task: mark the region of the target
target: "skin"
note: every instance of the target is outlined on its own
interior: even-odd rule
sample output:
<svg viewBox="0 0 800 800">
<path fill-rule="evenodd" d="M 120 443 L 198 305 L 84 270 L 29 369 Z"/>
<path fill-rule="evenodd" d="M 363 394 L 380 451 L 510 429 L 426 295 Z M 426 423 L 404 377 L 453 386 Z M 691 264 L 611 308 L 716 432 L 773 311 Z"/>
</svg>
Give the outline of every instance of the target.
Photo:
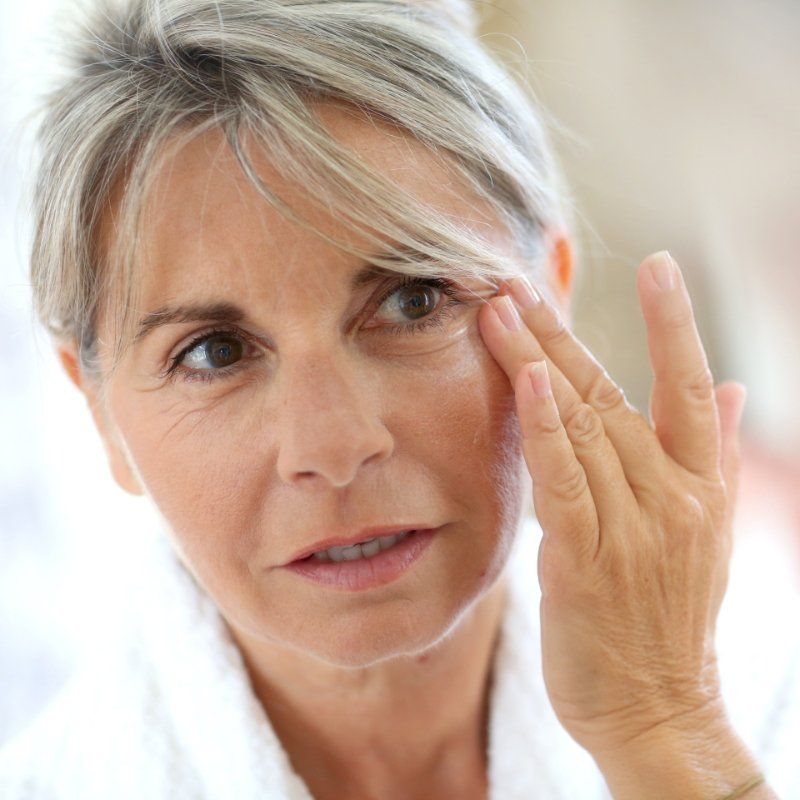
<svg viewBox="0 0 800 800">
<path fill-rule="evenodd" d="M 362 263 L 285 218 L 257 195 L 217 133 L 212 130 L 172 156 L 148 201 L 146 226 L 141 237 L 141 316 L 168 302 L 227 300 L 244 304 L 249 320 L 237 326 L 256 341 L 242 352 L 246 368 L 211 383 L 160 378 L 169 357 L 214 324 L 190 323 L 160 327 L 125 355 L 101 405 L 94 385 L 82 376 L 72 346 L 58 350 L 63 366 L 87 398 L 117 483 L 132 494 L 147 494 L 168 524 L 177 553 L 218 605 L 243 655 L 256 692 L 296 768 L 316 798 L 486 797 L 487 680 L 507 590 L 501 574 L 531 488 L 523 460 L 512 386 L 481 338 L 477 316 L 486 299 L 466 297 L 440 329 L 393 336 L 386 327 L 414 322 L 408 308 L 379 300 L 395 279 L 351 292 L 347 281 Z M 512 240 L 499 221 L 412 137 L 330 103 L 316 109 L 333 135 L 424 203 L 463 221 L 513 258 Z M 422 560 L 396 582 L 367 592 L 347 593 L 314 585 L 280 568 L 300 550 L 329 535 L 349 534 L 369 525 L 405 522 L 444 526 Z M 362 240 L 310 204 L 302 189 L 284 181 L 261 153 L 255 153 L 257 168 L 270 187 L 321 230 L 361 245 Z M 546 269 L 554 296 L 568 300 L 572 270 L 567 241 L 554 236 Z M 202 346 L 188 369 L 220 369 Z M 100 318 L 102 341 L 113 341 L 115 333 L 105 313 Z M 105 220 L 100 239 L 108 244 L 112 224 Z M 449 298 L 430 289 L 427 296 L 443 305 Z"/>
<path fill-rule="evenodd" d="M 665 252 L 646 258 L 635 275 L 655 378 L 648 419 L 626 402 L 624 394 L 570 330 L 557 306 L 570 293 L 571 261 L 568 239 L 553 232 L 544 273 L 557 300 L 524 305 L 523 280 L 506 281 L 499 297 L 478 297 L 442 327 L 409 338 L 382 333 L 388 311 L 372 302 L 386 287 L 350 294 L 347 281 L 359 265 L 350 257 L 284 219 L 256 196 L 213 132 L 176 154 L 151 198 L 151 220 L 142 235 L 142 313 L 170 300 L 225 299 L 245 301 L 250 319 L 243 328 L 264 343 L 243 370 L 212 384 L 170 382 L 159 376 L 167 358 L 205 327 L 195 323 L 158 329 L 125 359 L 101 408 L 68 347 L 59 352 L 65 367 L 89 401 L 116 480 L 126 491 L 147 494 L 169 524 L 177 553 L 220 608 L 245 659 L 256 691 L 297 769 L 316 798 L 486 798 L 486 685 L 507 589 L 502 574 L 528 491 L 545 534 L 539 553 L 543 672 L 549 698 L 565 730 L 594 756 L 615 798 L 721 797 L 756 774 L 757 764 L 730 727 L 720 692 L 713 641 L 716 617 L 725 590 L 739 467 L 738 425 L 745 389 L 732 382 L 715 388 L 680 271 Z M 398 581 L 361 595 L 319 588 L 279 569 L 299 550 L 322 538 L 374 524 L 413 522 L 444 526 L 421 561 Z M 498 249 L 515 256 L 507 232 L 412 138 L 356 117 L 331 104 L 319 110 L 334 135 L 428 204 L 481 229 Z M 343 232 L 308 205 L 302 190 L 283 184 L 263 158 L 258 170 L 281 196 L 325 230 Z M 534 394 L 529 369 L 542 361 L 552 382 L 552 393 Z M 519 316 L 509 329 L 495 309 L 508 301 Z M 653 270 L 672 269 L 673 288 L 660 290 Z M 775 797 L 764 785 L 752 797 Z M 104 342 L 114 338 L 100 317 Z"/>
<path fill-rule="evenodd" d="M 654 381 L 648 420 L 627 402 L 623 391 L 571 332 L 558 311 L 521 276 L 508 281 L 479 314 L 482 335 L 514 385 L 526 463 L 534 482 L 534 505 L 544 532 L 538 559 L 541 605 L 543 675 L 550 700 L 561 725 L 594 757 L 615 800 L 634 798 L 710 797 L 726 795 L 759 775 L 759 764 L 732 728 L 722 695 L 714 642 L 716 619 L 724 595 L 733 540 L 733 514 L 740 470 L 739 423 L 745 396 L 744 386 L 731 382 L 715 387 L 680 268 L 665 250 L 645 258 L 636 274 L 636 286 L 645 320 Z M 775 793 L 763 782 L 748 796 L 775 799 Z"/>
</svg>

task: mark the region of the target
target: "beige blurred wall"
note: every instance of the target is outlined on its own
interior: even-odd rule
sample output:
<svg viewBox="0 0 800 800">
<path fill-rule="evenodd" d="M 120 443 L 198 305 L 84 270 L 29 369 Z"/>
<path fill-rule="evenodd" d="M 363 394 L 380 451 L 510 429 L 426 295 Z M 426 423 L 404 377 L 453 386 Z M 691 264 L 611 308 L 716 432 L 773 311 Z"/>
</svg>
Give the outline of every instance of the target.
<svg viewBox="0 0 800 800">
<path fill-rule="evenodd" d="M 770 0 L 758 4 L 739 0 L 659 3 L 628 0 L 495 0 L 477 4 L 483 18 L 483 41 L 524 77 L 553 118 L 555 143 L 577 206 L 582 263 L 573 309 L 575 330 L 622 384 L 637 407 L 646 409 L 651 377 L 643 324 L 633 281 L 635 268 L 647 252 L 669 248 L 682 266 L 694 300 L 700 328 L 717 381 L 736 379 L 748 385 L 748 399 L 744 424 L 749 435 L 784 457 L 796 459 L 800 436 L 800 360 L 796 352 L 800 339 L 800 52 L 800 3 Z"/>
</svg>

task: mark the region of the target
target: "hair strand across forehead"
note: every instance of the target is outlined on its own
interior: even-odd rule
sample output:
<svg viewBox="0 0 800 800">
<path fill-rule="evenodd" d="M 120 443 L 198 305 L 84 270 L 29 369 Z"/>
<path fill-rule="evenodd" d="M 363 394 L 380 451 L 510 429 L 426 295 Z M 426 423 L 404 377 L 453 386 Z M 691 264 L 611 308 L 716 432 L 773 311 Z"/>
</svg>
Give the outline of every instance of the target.
<svg viewBox="0 0 800 800">
<path fill-rule="evenodd" d="M 222 130 L 244 173 L 267 200 L 300 224 L 310 226 L 268 189 L 251 162 L 250 145 L 263 147 L 280 173 L 309 187 L 309 195 L 368 238 L 398 243 L 397 253 L 382 261 L 336 240 L 330 241 L 382 266 L 409 273 L 422 268 L 402 255 L 416 251 L 447 272 L 491 279 L 517 271 L 474 234 L 428 208 L 372 170 L 328 133 L 313 110 L 318 101 L 339 102 L 403 129 L 430 148 L 466 186 L 488 202 L 511 231 L 530 270 L 536 269 L 546 227 L 562 223 L 561 181 L 540 116 L 520 88 L 477 42 L 475 11 L 463 0 L 107 0 L 91 4 L 77 31 L 67 34 L 68 71 L 46 99 L 40 131 L 41 159 L 34 194 L 35 223 L 31 267 L 35 312 L 52 335 L 79 342 L 83 369 L 101 378 L 96 323 L 102 307 L 111 308 L 115 319 L 110 374 L 123 356 L 135 323 L 135 244 L 147 192 L 162 160 L 173 146 L 214 127 Z M 101 248 L 98 227 L 112 209 L 114 221 L 108 249 Z"/>
</svg>

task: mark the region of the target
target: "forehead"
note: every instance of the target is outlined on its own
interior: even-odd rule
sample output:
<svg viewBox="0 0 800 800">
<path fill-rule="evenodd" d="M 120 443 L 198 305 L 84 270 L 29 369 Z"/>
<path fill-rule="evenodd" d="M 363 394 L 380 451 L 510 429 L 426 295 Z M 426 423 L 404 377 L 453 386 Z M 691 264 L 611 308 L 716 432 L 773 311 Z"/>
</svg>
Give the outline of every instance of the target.
<svg viewBox="0 0 800 800">
<path fill-rule="evenodd" d="M 140 283 L 142 308 L 146 310 L 170 300 L 215 293 L 229 295 L 266 288 L 277 289 L 301 270 L 305 283 L 329 280 L 341 285 L 341 274 L 352 268 L 353 257 L 283 215 L 262 196 L 241 169 L 220 130 L 211 128 L 170 153 L 161 165 L 146 199 L 137 246 L 137 273 Z M 487 204 L 465 186 L 442 155 L 435 152 L 406 131 L 365 114 L 349 104 L 327 101 L 310 106 L 331 135 L 368 166 L 425 204 L 494 239 L 497 221 Z M 332 238 L 370 249 L 362 237 L 315 203 L 307 188 L 284 177 L 265 151 L 253 144 L 246 147 L 258 176 L 288 205 L 315 228 Z M 225 286 L 219 286 L 220 274 L 224 273 Z"/>
</svg>

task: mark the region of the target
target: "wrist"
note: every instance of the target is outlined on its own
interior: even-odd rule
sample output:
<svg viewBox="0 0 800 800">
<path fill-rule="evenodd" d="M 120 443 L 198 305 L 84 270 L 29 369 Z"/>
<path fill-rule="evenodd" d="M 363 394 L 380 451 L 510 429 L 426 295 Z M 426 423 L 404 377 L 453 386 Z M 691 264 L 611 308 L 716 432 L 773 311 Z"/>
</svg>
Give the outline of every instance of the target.
<svg viewBox="0 0 800 800">
<path fill-rule="evenodd" d="M 605 779 L 613 800 L 673 800 L 677 797 L 687 800 L 716 800 L 724 797 L 763 771 L 756 758 L 733 729 L 725 713 L 710 717 L 682 718 L 661 723 L 622 746 L 608 751 L 591 753 Z M 746 792 L 741 800 L 758 800 L 777 797 L 765 784 Z"/>
</svg>

